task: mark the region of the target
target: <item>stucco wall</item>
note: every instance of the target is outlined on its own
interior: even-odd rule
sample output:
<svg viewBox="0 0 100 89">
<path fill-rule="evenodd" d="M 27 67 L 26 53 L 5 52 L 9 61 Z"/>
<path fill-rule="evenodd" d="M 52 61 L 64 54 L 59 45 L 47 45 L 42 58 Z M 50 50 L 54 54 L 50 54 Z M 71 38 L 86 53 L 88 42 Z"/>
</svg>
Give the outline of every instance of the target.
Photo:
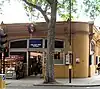
<svg viewBox="0 0 100 89">
<path fill-rule="evenodd" d="M 89 61 L 89 40 L 88 35 L 84 34 L 76 34 L 75 36 L 74 34 L 73 43 L 73 58 L 74 62 L 73 63 L 74 73 L 74 77 L 88 77 L 88 73 Z M 79 58 L 80 60 L 80 62 L 78 63 L 76 63 L 76 58 Z"/>
<path fill-rule="evenodd" d="M 89 71 L 89 25 L 88 23 L 80 22 L 72 22 L 71 28 L 72 32 L 72 46 L 73 58 L 73 62 L 72 67 L 73 65 L 72 72 L 72 76 L 75 77 L 88 77 Z M 8 29 L 9 40 L 22 38 L 29 38 L 29 34 L 27 30 L 27 25 L 21 25 L 24 27 L 18 27 L 18 24 L 16 28 L 16 26 L 12 27 L 12 25 L 6 27 L 10 27 Z M 66 77 L 70 76 L 68 74 L 68 65 L 54 65 L 55 71 L 55 77 Z M 33 36 L 33 38 L 46 38 L 47 36 L 47 28 L 45 23 L 41 24 L 40 26 L 40 24 L 36 26 L 36 31 Z M 64 27 L 66 27 L 67 32 L 70 32 L 68 31 L 69 29 L 67 28 L 69 24 L 64 24 L 60 22 L 61 23 L 57 23 L 56 28 L 56 36 L 55 38 L 61 39 L 65 39 L 65 36 Z M 91 69 L 91 77 L 94 73 L 94 66 L 91 66 L 90 71 Z M 79 58 L 80 60 L 80 62 L 78 63 L 76 63 L 76 58 Z M 68 48 L 66 47 L 64 51 L 65 51 L 65 54 Z M 44 71 L 43 69 L 43 73 L 44 75 Z M 65 33 L 68 34 L 69 34 L 69 33 Z M 18 33 L 19 32 L 21 33 Z M 44 70 L 44 67 L 43 68 Z"/>
</svg>

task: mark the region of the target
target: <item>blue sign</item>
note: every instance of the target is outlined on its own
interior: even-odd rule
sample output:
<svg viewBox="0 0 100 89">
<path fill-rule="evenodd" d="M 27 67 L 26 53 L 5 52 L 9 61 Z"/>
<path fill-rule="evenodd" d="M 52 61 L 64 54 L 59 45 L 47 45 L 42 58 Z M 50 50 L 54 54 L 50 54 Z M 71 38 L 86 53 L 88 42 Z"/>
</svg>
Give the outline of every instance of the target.
<svg viewBox="0 0 100 89">
<path fill-rule="evenodd" d="M 43 39 L 32 39 L 30 40 L 29 41 L 29 48 L 42 48 L 43 41 L 41 40 Z"/>
</svg>

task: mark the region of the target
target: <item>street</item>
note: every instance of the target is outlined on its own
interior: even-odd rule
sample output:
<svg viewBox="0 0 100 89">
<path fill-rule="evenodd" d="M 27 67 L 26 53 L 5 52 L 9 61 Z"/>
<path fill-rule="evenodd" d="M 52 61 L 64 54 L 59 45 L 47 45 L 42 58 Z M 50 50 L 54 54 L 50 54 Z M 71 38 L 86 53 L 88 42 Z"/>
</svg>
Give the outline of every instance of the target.
<svg viewBox="0 0 100 89">
<path fill-rule="evenodd" d="M 24 86 L 26 87 L 24 87 L 20 86 L 22 87 L 15 86 L 17 87 L 12 86 L 14 87 L 8 87 L 5 89 L 52 89 L 50 88 L 55 89 L 100 89 L 100 87 L 71 87 L 59 86 L 35 86 L 31 87 L 33 86 L 29 87 Z"/>
</svg>

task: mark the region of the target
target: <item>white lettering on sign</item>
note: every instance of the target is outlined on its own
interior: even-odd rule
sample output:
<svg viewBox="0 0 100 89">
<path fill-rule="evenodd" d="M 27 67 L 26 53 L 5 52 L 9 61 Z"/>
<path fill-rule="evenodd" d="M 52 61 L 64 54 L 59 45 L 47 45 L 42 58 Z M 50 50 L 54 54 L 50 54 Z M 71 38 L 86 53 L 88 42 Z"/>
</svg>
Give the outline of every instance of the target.
<svg viewBox="0 0 100 89">
<path fill-rule="evenodd" d="M 42 45 L 40 44 L 31 44 L 32 47 L 40 47 Z"/>
</svg>

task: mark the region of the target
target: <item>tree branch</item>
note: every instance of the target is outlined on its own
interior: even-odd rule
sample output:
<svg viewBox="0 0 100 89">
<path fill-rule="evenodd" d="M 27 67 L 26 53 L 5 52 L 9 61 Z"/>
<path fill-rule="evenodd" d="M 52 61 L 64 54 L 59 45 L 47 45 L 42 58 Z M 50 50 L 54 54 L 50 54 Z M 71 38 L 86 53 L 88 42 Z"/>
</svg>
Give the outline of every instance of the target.
<svg viewBox="0 0 100 89">
<path fill-rule="evenodd" d="M 44 9 L 45 13 L 46 13 L 48 7 L 48 3 L 45 7 L 45 11 Z"/>
<path fill-rule="evenodd" d="M 53 0 L 46 0 L 50 5 L 53 4 Z M 58 2 L 59 1 L 55 2 L 58 3 Z"/>
<path fill-rule="evenodd" d="M 51 5 L 52 4 L 52 0 L 45 0 Z"/>
<path fill-rule="evenodd" d="M 34 4 L 30 3 L 26 0 L 23 0 L 26 4 L 33 7 L 34 8 L 35 8 L 41 12 L 41 13 L 44 17 L 48 25 L 49 21 L 49 20 L 47 16 L 45 11 L 43 11 L 41 7 Z"/>
</svg>

